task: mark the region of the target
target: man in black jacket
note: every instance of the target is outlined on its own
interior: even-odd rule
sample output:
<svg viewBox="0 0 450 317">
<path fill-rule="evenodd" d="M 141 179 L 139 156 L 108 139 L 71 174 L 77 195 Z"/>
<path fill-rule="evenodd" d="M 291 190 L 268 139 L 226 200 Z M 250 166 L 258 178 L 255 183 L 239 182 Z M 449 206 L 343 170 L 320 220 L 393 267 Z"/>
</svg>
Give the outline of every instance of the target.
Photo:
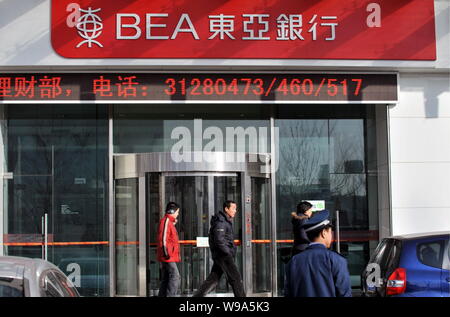
<svg viewBox="0 0 450 317">
<path fill-rule="evenodd" d="M 230 284 L 233 290 L 235 297 L 245 297 L 245 293 L 240 274 L 237 267 L 234 262 L 234 258 L 236 253 L 236 248 L 234 244 L 234 235 L 232 225 L 232 221 L 237 211 L 237 203 L 228 199 L 223 206 L 223 210 L 211 218 L 211 224 L 209 234 L 209 243 L 214 263 L 211 271 L 209 275 L 193 296 L 196 297 L 203 297 L 214 289 L 216 288 L 223 273 L 226 274 L 228 283 Z"/>
<path fill-rule="evenodd" d="M 291 214 L 292 218 L 293 233 L 294 237 L 294 242 L 292 250 L 292 257 L 299 253 L 305 250 L 309 246 L 310 242 L 304 230 L 303 225 L 312 215 L 313 206 L 310 202 L 306 201 L 301 201 L 297 206 L 297 210 Z"/>
</svg>

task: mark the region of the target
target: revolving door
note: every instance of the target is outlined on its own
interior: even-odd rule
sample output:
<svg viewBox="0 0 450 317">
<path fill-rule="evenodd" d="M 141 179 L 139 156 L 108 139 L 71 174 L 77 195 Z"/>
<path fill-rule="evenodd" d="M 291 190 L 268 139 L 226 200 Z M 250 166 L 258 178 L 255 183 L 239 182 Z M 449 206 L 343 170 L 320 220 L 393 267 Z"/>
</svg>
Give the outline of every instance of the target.
<svg viewBox="0 0 450 317">
<path fill-rule="evenodd" d="M 241 273 L 247 294 L 257 296 L 272 296 L 274 242 L 271 221 L 272 217 L 270 196 L 270 168 L 246 154 L 242 162 L 226 162 L 226 153 L 213 153 L 214 159 L 201 163 L 175 163 L 168 153 L 119 154 L 114 157 L 115 171 L 115 212 L 114 277 L 116 296 L 156 296 L 159 288 L 160 268 L 156 253 L 158 224 L 168 201 L 176 201 L 180 206 L 180 215 L 176 225 L 180 241 L 181 261 L 178 265 L 181 277 L 180 296 L 191 296 L 207 276 L 213 264 L 207 241 L 210 219 L 217 212 L 223 209 L 223 203 L 227 200 L 237 201 L 238 212 L 233 222 L 237 252 L 235 261 Z M 212 296 L 233 296 L 231 289 L 223 278 Z"/>
</svg>

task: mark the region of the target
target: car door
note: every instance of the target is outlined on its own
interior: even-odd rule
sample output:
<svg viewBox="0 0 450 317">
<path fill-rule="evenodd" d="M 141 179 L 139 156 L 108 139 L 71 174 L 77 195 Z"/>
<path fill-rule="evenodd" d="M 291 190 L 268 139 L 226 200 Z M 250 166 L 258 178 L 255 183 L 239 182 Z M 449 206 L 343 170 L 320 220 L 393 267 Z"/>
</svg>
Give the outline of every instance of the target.
<svg viewBox="0 0 450 317">
<path fill-rule="evenodd" d="M 429 238 L 431 239 L 422 240 L 417 242 L 416 250 L 417 258 L 420 264 L 412 267 L 407 273 L 408 286 L 407 287 L 407 293 L 412 296 L 429 297 L 438 297 L 442 296 L 442 275 L 443 267 L 442 269 L 446 241 L 441 238 Z"/>
</svg>

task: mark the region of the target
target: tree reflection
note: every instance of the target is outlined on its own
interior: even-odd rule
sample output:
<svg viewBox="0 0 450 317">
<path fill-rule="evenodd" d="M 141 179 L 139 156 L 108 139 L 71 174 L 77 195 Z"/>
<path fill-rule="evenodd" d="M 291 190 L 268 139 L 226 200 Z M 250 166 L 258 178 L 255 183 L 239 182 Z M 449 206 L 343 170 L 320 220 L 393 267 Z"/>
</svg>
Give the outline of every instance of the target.
<svg viewBox="0 0 450 317">
<path fill-rule="evenodd" d="M 287 237 L 291 232 L 289 217 L 290 212 L 294 210 L 297 203 L 301 200 L 325 200 L 327 209 L 333 211 L 338 208 L 345 209 L 347 213 L 343 220 L 345 226 L 354 226 L 363 225 L 367 209 L 360 201 L 366 201 L 366 182 L 364 160 L 364 136 L 363 119 L 356 120 L 283 120 L 280 126 L 280 166 L 278 174 L 279 201 L 281 226 Z"/>
</svg>

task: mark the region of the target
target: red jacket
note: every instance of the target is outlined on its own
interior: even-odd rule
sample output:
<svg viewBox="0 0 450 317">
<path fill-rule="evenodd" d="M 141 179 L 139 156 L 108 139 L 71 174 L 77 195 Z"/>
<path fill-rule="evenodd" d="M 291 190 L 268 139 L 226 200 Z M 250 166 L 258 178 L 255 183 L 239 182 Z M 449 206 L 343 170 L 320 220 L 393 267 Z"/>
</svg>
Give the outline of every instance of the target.
<svg viewBox="0 0 450 317">
<path fill-rule="evenodd" d="M 158 240 L 157 257 L 159 262 L 180 262 L 179 240 L 177 231 L 175 227 L 175 218 L 171 215 L 166 214 L 160 221 L 159 225 L 158 236 Z"/>
</svg>

